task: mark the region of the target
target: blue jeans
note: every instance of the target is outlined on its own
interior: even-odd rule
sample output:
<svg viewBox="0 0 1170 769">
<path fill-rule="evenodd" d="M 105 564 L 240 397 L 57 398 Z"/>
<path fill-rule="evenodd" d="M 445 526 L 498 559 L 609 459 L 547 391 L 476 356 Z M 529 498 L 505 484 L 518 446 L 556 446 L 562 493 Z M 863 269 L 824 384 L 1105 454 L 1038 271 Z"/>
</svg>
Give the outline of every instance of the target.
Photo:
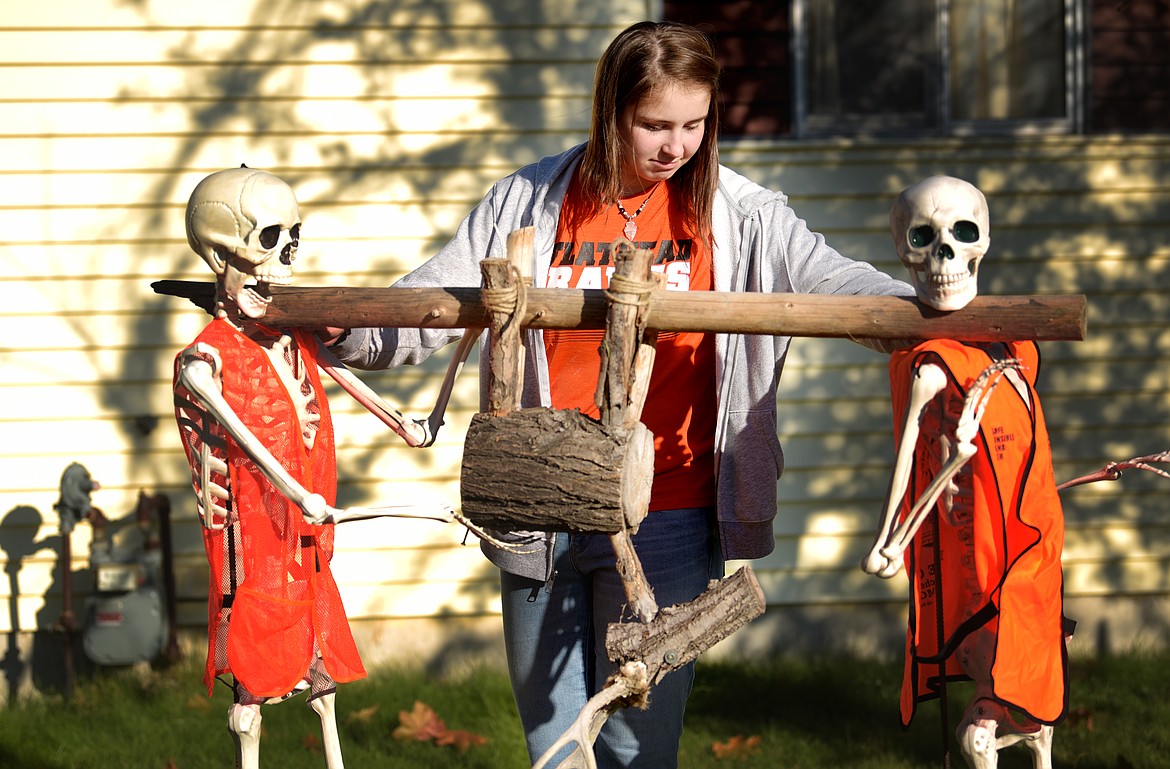
<svg viewBox="0 0 1170 769">
<path fill-rule="evenodd" d="M 615 667 L 605 652 L 607 624 L 631 617 L 623 612 L 627 602 L 608 535 L 557 534 L 553 579 L 547 584 L 501 571 L 504 636 L 512 688 L 533 763 L 567 730 L 589 698 L 601 690 Z M 709 580 L 723 577 L 723 564 L 714 537 L 712 507 L 649 512 L 632 541 L 660 609 L 692 600 L 705 590 Z M 669 674 L 650 690 L 648 710 L 620 709 L 609 718 L 595 743 L 599 769 L 670 769 L 676 765 L 685 707 L 694 679 L 693 663 Z M 548 764 L 553 768 L 569 751 L 565 750 Z"/>
</svg>

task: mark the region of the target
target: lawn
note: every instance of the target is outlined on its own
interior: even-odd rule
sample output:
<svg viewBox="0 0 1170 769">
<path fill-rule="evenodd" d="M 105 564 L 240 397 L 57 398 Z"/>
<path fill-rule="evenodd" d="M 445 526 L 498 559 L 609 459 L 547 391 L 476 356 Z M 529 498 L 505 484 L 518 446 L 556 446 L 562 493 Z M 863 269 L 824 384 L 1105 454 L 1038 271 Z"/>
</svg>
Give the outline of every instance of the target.
<svg viewBox="0 0 1170 769">
<path fill-rule="evenodd" d="M 816 769 L 823 767 L 914 769 L 944 766 L 938 708 L 933 702 L 922 707 L 911 729 L 903 732 L 896 718 L 900 664 L 841 658 L 755 664 L 700 661 L 679 764 L 684 769 Z M 172 667 L 145 672 L 104 670 L 82 676 L 69 700 L 55 694 L 15 704 L 0 712 L 0 769 L 220 769 L 233 765 L 234 752 L 225 717 L 231 696 L 221 685 L 211 699 L 204 695 L 195 662 L 188 660 Z M 346 769 L 522 768 L 528 765 L 505 673 L 485 666 L 441 679 L 417 671 L 388 668 L 374 671 L 367 680 L 340 687 L 337 706 Z M 1159 769 L 1170 765 L 1170 652 L 1073 660 L 1070 717 L 1055 731 L 1054 764 L 1057 769 Z M 264 709 L 261 767 L 287 769 L 324 767 L 317 719 L 302 696 Z M 429 711 L 442 722 L 455 745 L 398 737 L 411 722 L 399 716 Z M 1018 746 L 1001 752 L 999 767 L 1029 769 L 1029 752 Z M 951 687 L 949 735 L 969 695 L 969 687 Z M 950 766 L 965 766 L 951 739 Z"/>
</svg>

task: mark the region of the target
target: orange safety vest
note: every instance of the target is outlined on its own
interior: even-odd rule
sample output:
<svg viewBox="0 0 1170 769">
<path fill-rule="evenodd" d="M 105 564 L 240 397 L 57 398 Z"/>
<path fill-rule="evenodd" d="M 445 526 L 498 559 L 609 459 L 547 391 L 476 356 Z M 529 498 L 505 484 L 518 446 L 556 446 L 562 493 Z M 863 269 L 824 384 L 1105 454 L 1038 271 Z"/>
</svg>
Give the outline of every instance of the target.
<svg viewBox="0 0 1170 769">
<path fill-rule="evenodd" d="M 969 678 L 953 654 L 967 635 L 983 627 L 994 634 L 995 647 L 990 681 L 994 698 L 1047 725 L 1063 719 L 1069 701 L 1065 634 L 1072 631 L 1063 617 L 1063 583 L 1061 560 L 1064 533 L 1063 514 L 1054 478 L 1048 434 L 1035 384 L 1040 355 L 1034 342 L 1014 342 L 1005 344 L 1006 356 L 1020 359 L 1027 401 L 1007 377 L 1001 379 L 988 401 L 976 440 L 977 452 L 970 461 L 973 479 L 974 513 L 969 521 L 951 520 L 939 499 L 934 515 L 921 527 L 905 557 L 910 584 L 910 607 L 900 711 L 903 725 L 908 727 L 918 703 L 938 696 L 945 681 Z M 946 372 L 949 383 L 944 395 L 956 414 L 971 384 L 993 360 L 986 348 L 950 340 L 932 340 L 890 355 L 889 370 L 896 425 L 902 426 L 915 370 L 924 363 L 938 363 Z M 942 428 L 941 395 L 926 409 L 908 489 L 901 503 L 901 518 L 941 469 L 937 441 Z"/>
<path fill-rule="evenodd" d="M 304 521 L 300 509 L 276 490 L 241 448 L 177 381 L 181 355 L 175 360 L 176 414 L 197 495 L 200 491 L 196 460 L 202 444 L 207 443 L 228 466 L 228 477 L 214 475 L 212 481 L 231 491 L 230 521 L 223 529 L 203 528 L 204 544 L 210 568 L 208 650 L 204 680 L 210 696 L 216 675 L 230 672 L 250 693 L 268 698 L 287 695 L 305 677 L 317 651 L 330 675 L 338 684 L 364 678 L 365 671 L 352 636 L 340 594 L 329 567 L 333 551 L 334 525 L 312 525 Z M 320 409 L 320 420 L 312 451 L 306 450 L 294 403 L 263 348 L 223 319 L 212 321 L 195 340 L 216 348 L 222 363 L 223 395 L 233 410 L 295 480 L 333 505 L 336 497 L 336 463 L 333 428 L 316 361 L 317 343 L 311 333 L 291 331 Z"/>
</svg>

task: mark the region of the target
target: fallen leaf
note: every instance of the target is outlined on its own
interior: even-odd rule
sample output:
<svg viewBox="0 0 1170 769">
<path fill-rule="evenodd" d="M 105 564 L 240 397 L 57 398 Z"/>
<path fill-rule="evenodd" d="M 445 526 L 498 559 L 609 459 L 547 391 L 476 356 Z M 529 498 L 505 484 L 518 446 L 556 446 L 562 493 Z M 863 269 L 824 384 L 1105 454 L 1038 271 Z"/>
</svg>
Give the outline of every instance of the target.
<svg viewBox="0 0 1170 769">
<path fill-rule="evenodd" d="M 347 723 L 370 723 L 378 712 L 379 706 L 376 704 L 369 707 L 350 712 L 345 719 Z"/>
<path fill-rule="evenodd" d="M 322 748 L 320 739 L 317 734 L 309 733 L 301 741 L 303 747 L 310 752 L 319 755 L 322 753 Z"/>
<path fill-rule="evenodd" d="M 185 707 L 192 710 L 196 710 L 207 711 L 211 709 L 212 705 L 212 699 L 202 694 L 194 694 L 186 700 Z"/>
<path fill-rule="evenodd" d="M 165 764 L 164 769 L 177 769 L 177 765 L 175 763 L 173 758 L 168 758 L 166 765 Z"/>
<path fill-rule="evenodd" d="M 460 752 L 466 752 L 470 747 L 483 745 L 487 743 L 487 739 L 480 735 L 461 730 L 450 730 L 437 737 L 436 742 L 437 745 L 446 746 L 448 745 L 456 747 Z"/>
<path fill-rule="evenodd" d="M 755 735 L 745 738 L 741 735 L 735 735 L 724 743 L 716 742 L 712 744 L 712 751 L 716 759 L 735 758 L 745 758 L 755 754 L 759 751 L 761 738 Z"/>
<path fill-rule="evenodd" d="M 395 739 L 425 741 L 437 738 L 447 731 L 445 725 L 430 707 L 417 700 L 411 712 L 399 711 L 399 726 L 394 729 L 392 735 Z"/>
</svg>

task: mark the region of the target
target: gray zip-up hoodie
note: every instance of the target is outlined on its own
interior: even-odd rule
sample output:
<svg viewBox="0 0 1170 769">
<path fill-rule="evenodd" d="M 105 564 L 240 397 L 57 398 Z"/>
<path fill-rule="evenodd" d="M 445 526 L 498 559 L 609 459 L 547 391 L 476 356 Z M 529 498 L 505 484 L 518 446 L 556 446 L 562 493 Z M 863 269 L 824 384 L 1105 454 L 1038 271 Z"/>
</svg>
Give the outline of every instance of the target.
<svg viewBox="0 0 1170 769">
<path fill-rule="evenodd" d="M 777 436 L 776 391 L 791 337 L 718 333 L 716 337 L 717 408 L 715 446 L 718 533 L 724 559 L 756 559 L 774 550 L 773 522 L 777 503 L 777 481 L 783 470 L 783 452 Z M 835 251 L 788 207 L 786 195 L 765 188 L 722 166 L 713 213 L 715 291 L 733 291 L 914 296 L 913 287 Z M 462 223 L 453 239 L 437 254 L 395 284 L 401 287 L 441 286 L 472 287 L 481 285 L 480 259 L 504 256 L 506 236 L 518 228 L 534 225 L 536 262 L 532 270 L 534 286 L 545 286 L 561 207 L 584 144 L 544 159 L 498 181 Z M 355 329 L 333 348 L 340 359 L 362 370 L 418 363 L 462 334 L 460 329 Z M 483 544 L 483 551 L 494 564 L 509 572 L 539 580 L 551 578 L 553 533 L 515 532 L 508 538 L 529 543 L 522 554 Z M 527 329 L 522 407 L 550 406 L 548 372 L 541 330 Z M 880 342 L 864 342 L 873 349 L 888 351 L 889 346 Z M 486 367 L 481 367 L 481 393 L 486 394 Z"/>
</svg>

